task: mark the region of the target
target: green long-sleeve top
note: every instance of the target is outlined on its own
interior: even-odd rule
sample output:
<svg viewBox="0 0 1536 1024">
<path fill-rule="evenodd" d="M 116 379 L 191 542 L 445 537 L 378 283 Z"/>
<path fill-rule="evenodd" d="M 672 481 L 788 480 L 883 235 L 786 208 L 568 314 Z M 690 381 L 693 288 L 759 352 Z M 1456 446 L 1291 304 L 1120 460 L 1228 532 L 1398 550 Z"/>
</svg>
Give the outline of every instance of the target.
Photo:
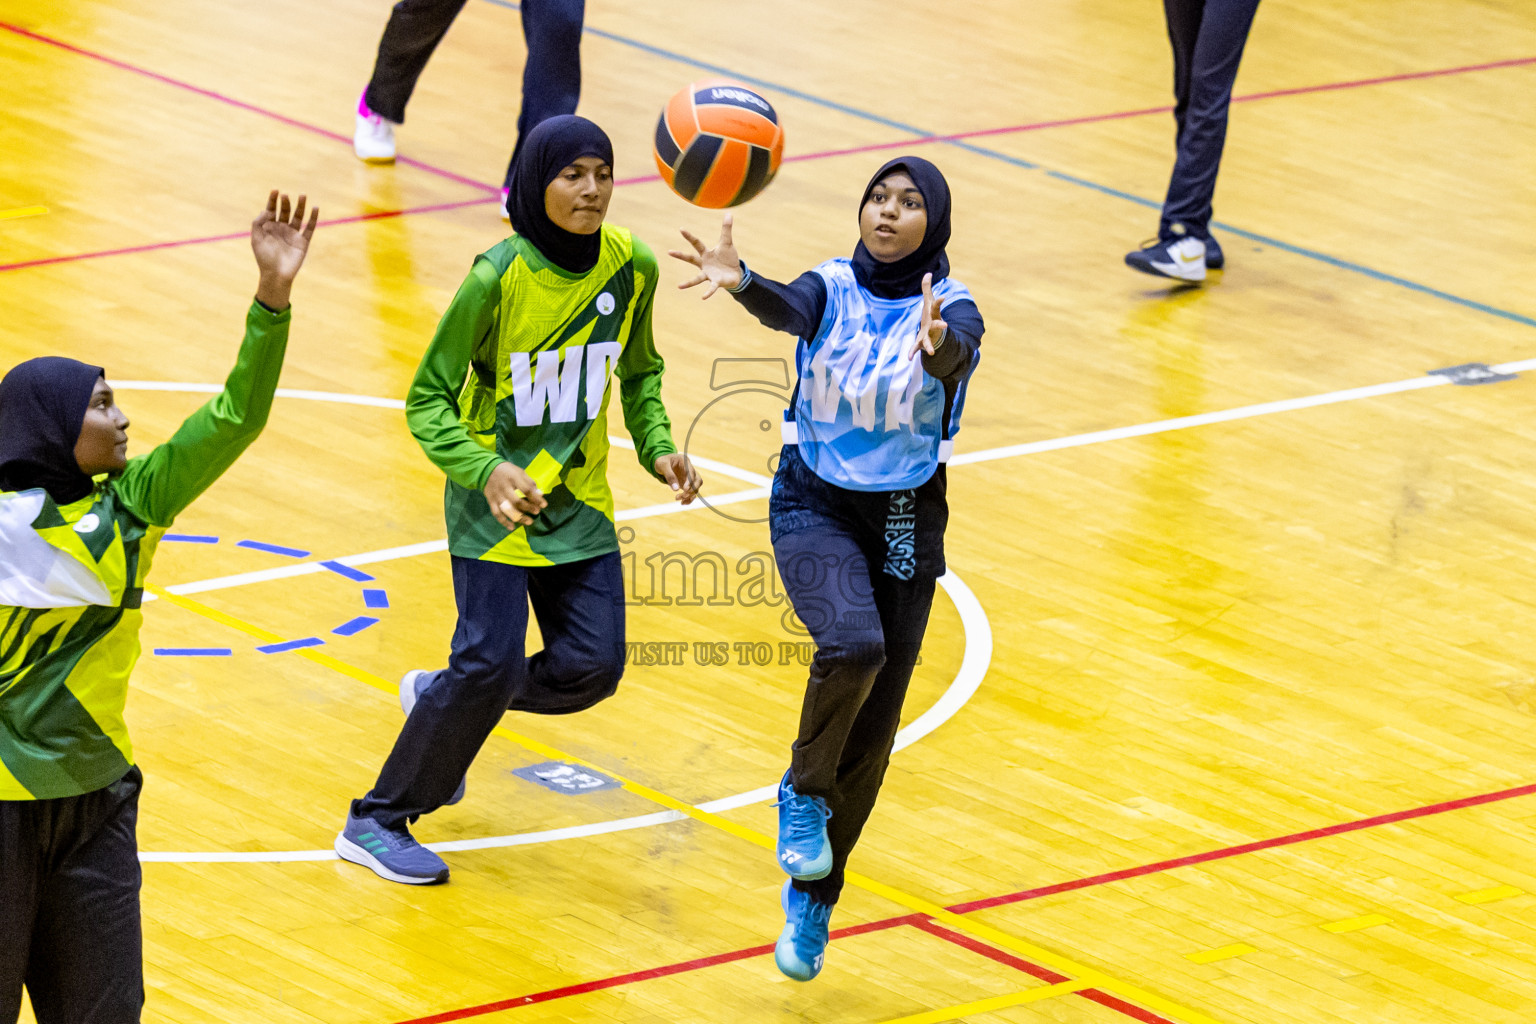
<svg viewBox="0 0 1536 1024">
<path fill-rule="evenodd" d="M 116 479 L 104 478 L 90 496 L 60 507 L 41 489 L 0 493 L 0 800 L 29 800 L 76 796 L 107 786 L 126 773 L 134 761 L 124 715 L 129 676 L 138 658 L 143 586 L 159 541 L 179 513 L 212 484 L 256 438 L 267 421 L 285 354 L 291 315 L 252 303 L 238 359 L 221 392 L 188 418 L 168 441 L 133 459 Z"/>
<path fill-rule="evenodd" d="M 642 466 L 653 475 L 656 458 L 676 451 L 660 392 L 664 364 L 653 343 L 651 316 L 659 270 L 653 252 L 625 229 L 604 224 L 598 263 L 586 273 L 571 273 L 548 262 L 531 243 L 515 235 L 480 255 L 442 318 L 417 371 L 407 398 L 407 424 L 429 459 L 446 473 L 445 510 L 452 555 L 526 566 L 561 564 L 617 551 L 613 499 L 606 475 L 608 452 L 607 421 L 610 375 L 618 377 L 624 420 Z M 492 516 L 482 490 L 495 468 L 505 461 L 527 470 L 549 502 L 531 524 L 509 531 Z"/>
</svg>

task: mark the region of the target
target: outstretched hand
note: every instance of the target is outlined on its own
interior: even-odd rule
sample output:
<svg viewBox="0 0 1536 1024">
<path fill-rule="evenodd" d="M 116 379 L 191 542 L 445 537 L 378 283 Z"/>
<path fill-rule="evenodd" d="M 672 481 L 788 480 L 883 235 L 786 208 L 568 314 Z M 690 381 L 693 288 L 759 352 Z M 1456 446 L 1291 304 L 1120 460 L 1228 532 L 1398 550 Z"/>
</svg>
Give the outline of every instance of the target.
<svg viewBox="0 0 1536 1024">
<path fill-rule="evenodd" d="M 274 189 L 269 196 L 266 207 L 252 223 L 251 245 L 261 274 L 256 298 L 271 309 L 280 311 L 288 307 L 292 283 L 303 263 L 318 220 L 318 208 L 311 210 L 308 223 L 303 222 L 307 197 L 301 194 L 292 206 L 289 197 Z"/>
<path fill-rule="evenodd" d="M 680 290 L 707 283 L 710 289 L 702 296 L 706 300 L 722 287 L 728 290 L 739 287 L 743 276 L 741 262 L 734 245 L 732 234 L 733 218 L 730 212 L 724 214 L 720 237 L 714 248 L 708 248 L 696 237 L 686 230 L 681 230 L 682 235 L 695 252 L 669 251 L 669 255 L 695 267 L 699 272 L 694 278 L 679 285 Z"/>
<path fill-rule="evenodd" d="M 920 349 L 930 355 L 934 354 L 937 347 L 941 344 L 948 325 L 941 317 L 941 302 L 934 295 L 932 289 L 932 273 L 927 273 L 922 280 L 923 303 L 920 329 L 907 354 L 908 359 L 914 358 Z"/>
</svg>

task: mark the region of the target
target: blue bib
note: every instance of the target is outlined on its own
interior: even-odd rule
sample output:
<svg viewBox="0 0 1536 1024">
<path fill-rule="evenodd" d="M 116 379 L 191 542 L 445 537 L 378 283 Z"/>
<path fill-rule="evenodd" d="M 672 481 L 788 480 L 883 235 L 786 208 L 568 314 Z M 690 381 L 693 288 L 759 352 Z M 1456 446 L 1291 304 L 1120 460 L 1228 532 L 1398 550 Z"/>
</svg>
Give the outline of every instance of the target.
<svg viewBox="0 0 1536 1024">
<path fill-rule="evenodd" d="M 828 294 L 825 312 L 814 338 L 797 344 L 798 383 L 792 422 L 786 422 L 786 440 L 799 445 L 802 460 L 822 479 L 850 490 L 883 491 L 913 488 L 928 480 L 948 456 L 963 404 L 965 380 L 959 385 L 946 423 L 944 384 L 924 371 L 921 356 L 906 357 L 920 328 L 922 296 L 882 300 L 859 287 L 848 258 L 825 262 L 813 270 L 825 280 Z M 973 299 L 967 288 L 951 277 L 933 283 L 933 294 L 943 303 Z"/>
</svg>

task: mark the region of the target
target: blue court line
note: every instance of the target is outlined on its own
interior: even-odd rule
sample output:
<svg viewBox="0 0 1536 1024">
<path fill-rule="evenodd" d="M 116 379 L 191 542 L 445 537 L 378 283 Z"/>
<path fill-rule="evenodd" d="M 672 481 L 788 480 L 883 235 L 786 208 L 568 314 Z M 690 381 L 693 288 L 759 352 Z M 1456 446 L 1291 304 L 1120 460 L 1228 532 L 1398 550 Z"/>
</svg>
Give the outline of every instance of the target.
<svg viewBox="0 0 1536 1024">
<path fill-rule="evenodd" d="M 1231 234 L 1271 247 L 1391 284 L 1487 314 L 1536 328 L 1536 318 L 1531 317 L 1447 292 L 1392 274 L 1244 229 L 1222 221 L 1212 221 L 1211 226 Z M 1161 203 L 1075 176 L 1052 170 L 1046 170 L 1048 176 L 1076 185 L 1088 188 L 1153 209 L 1161 210 Z"/>
<path fill-rule="evenodd" d="M 374 609 L 390 607 L 386 591 L 381 589 L 364 588 L 362 592 L 366 608 Z"/>
<path fill-rule="evenodd" d="M 162 541 L 181 542 L 205 544 L 218 544 L 219 538 L 215 536 L 176 534 L 167 533 L 162 536 Z"/>
<path fill-rule="evenodd" d="M 300 639 L 255 647 L 257 651 L 266 654 L 274 654 L 304 648 L 323 645 L 325 641 L 316 637 Z"/>
<path fill-rule="evenodd" d="M 732 78 L 861 119 L 924 137 L 942 137 L 943 133 L 930 131 L 840 103 L 775 82 L 742 74 L 732 69 L 706 62 L 634 39 L 584 25 L 585 33 L 622 44 L 652 55 Z M 1294 254 L 1526 326 L 1536 327 L 1535 318 L 1442 291 L 1389 273 L 1255 233 L 1221 222 L 1213 222 L 1213 226 L 1232 234 Z M 1161 209 L 1162 203 L 1069 174 L 1045 169 L 1049 176 L 1068 183 L 1091 189 L 1154 209 Z M 1043 169 L 1038 164 L 966 142 L 940 138 L 945 144 L 1025 169 Z M 519 5 L 509 0 L 485 0 L 491 4 L 513 10 L 520 10 Z"/>
<path fill-rule="evenodd" d="M 240 540 L 235 546 L 249 549 L 296 558 L 310 557 L 311 552 L 304 550 L 279 546 L 251 540 Z"/>
<path fill-rule="evenodd" d="M 233 649 L 225 648 L 153 648 L 153 654 L 157 656 L 233 656 Z"/>
<path fill-rule="evenodd" d="M 336 561 L 321 561 L 321 565 L 330 571 L 350 580 L 358 582 L 367 582 L 374 581 L 376 577 Z"/>
<path fill-rule="evenodd" d="M 359 616 L 335 628 L 331 632 L 336 635 L 345 636 L 351 636 L 378 623 L 380 619 L 370 616 Z"/>
</svg>

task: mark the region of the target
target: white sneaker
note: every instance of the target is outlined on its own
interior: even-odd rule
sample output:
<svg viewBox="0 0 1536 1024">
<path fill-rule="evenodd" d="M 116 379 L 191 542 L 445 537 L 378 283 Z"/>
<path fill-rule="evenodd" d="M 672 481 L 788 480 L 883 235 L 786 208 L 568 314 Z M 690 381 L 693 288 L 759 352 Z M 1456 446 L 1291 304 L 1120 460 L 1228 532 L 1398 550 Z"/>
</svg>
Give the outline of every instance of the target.
<svg viewBox="0 0 1536 1024">
<path fill-rule="evenodd" d="M 408 718 L 418 698 L 418 688 L 421 678 L 427 674 L 424 670 L 411 670 L 404 674 L 398 685 L 399 701 L 403 712 Z"/>
<path fill-rule="evenodd" d="M 1206 246 L 1203 240 L 1188 235 L 1161 241 L 1156 241 L 1126 255 L 1125 264 L 1145 273 L 1191 282 L 1202 282 L 1206 276 Z"/>
<path fill-rule="evenodd" d="M 396 146 L 392 123 L 368 108 L 365 98 L 360 98 L 356 114 L 354 138 L 354 151 L 358 158 L 369 163 L 394 163 L 396 156 Z"/>
</svg>

